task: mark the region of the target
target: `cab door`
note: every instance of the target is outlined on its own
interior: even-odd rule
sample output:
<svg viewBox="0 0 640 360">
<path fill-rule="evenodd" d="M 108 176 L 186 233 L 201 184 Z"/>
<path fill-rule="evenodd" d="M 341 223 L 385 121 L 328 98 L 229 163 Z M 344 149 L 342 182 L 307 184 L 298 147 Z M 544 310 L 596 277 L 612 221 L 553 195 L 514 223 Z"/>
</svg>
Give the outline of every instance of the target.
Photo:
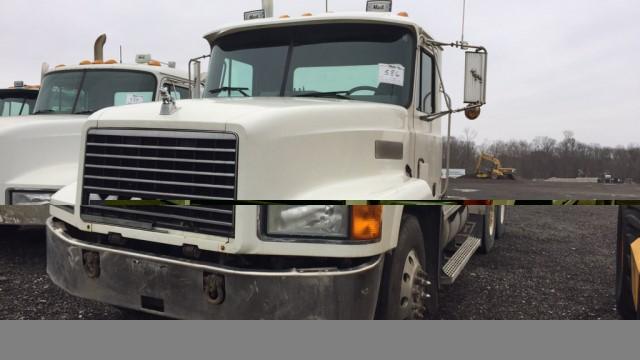
<svg viewBox="0 0 640 360">
<path fill-rule="evenodd" d="M 439 111 L 440 102 L 438 89 L 440 85 L 436 71 L 436 61 L 439 61 L 439 51 L 421 47 L 417 58 L 416 85 L 414 93 L 415 103 L 413 122 L 413 127 L 415 163 L 412 167 L 416 170 L 414 176 L 427 182 L 434 197 L 439 197 L 442 189 L 441 179 L 442 167 L 442 150 L 441 119 L 429 121 L 420 118 Z"/>
</svg>

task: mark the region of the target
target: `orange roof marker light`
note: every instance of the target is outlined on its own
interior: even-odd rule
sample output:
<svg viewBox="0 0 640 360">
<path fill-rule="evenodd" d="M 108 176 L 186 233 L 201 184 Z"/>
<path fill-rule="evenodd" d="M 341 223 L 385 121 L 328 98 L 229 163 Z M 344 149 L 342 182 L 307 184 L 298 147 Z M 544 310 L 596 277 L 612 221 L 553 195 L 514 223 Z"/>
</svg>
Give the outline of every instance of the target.
<svg viewBox="0 0 640 360">
<path fill-rule="evenodd" d="M 308 12 L 307 13 L 303 13 L 302 16 L 304 17 L 313 16 L 313 14 Z"/>
<path fill-rule="evenodd" d="M 113 59 L 110 59 L 106 61 L 105 60 L 104 64 L 115 64 L 119 63 L 117 61 Z"/>
<path fill-rule="evenodd" d="M 382 205 L 352 205 L 352 211 L 351 238 L 355 240 L 374 240 L 379 239 L 381 235 L 382 219 Z"/>
<path fill-rule="evenodd" d="M 88 60 L 84 60 L 80 62 L 79 65 L 88 65 L 92 64 L 92 61 Z"/>
<path fill-rule="evenodd" d="M 401 12 L 400 12 L 396 15 L 403 17 L 409 17 L 409 14 L 407 12 L 403 11 Z"/>
<path fill-rule="evenodd" d="M 67 65 L 64 64 L 60 64 L 55 66 L 56 69 L 61 68 Z"/>
<path fill-rule="evenodd" d="M 161 66 L 161 62 L 157 60 L 149 60 L 147 63 L 148 65 L 153 66 Z"/>
<path fill-rule="evenodd" d="M 278 18 L 282 19 L 286 19 L 290 18 L 290 16 L 286 14 L 284 15 L 282 15 Z"/>
</svg>

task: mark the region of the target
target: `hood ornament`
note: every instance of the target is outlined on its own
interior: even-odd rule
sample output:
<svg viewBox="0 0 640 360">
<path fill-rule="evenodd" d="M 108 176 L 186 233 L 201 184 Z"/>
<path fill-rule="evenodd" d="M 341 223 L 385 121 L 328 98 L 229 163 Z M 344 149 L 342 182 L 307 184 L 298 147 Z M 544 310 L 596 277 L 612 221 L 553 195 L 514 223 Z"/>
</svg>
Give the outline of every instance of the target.
<svg viewBox="0 0 640 360">
<path fill-rule="evenodd" d="M 170 93 L 168 88 L 162 88 L 161 87 L 160 92 L 162 103 L 160 113 L 160 115 L 170 115 L 176 112 L 177 108 L 174 100 Z"/>
</svg>

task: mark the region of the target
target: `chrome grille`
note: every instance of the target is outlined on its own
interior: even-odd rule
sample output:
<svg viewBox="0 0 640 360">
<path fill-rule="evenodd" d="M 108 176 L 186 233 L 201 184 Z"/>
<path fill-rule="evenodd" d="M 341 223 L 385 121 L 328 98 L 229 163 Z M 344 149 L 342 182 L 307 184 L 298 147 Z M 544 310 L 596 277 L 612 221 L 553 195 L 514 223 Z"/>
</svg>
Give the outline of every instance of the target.
<svg viewBox="0 0 640 360">
<path fill-rule="evenodd" d="M 85 219 L 97 222 L 144 228 L 162 227 L 187 231 L 232 236 L 234 231 L 234 206 L 224 204 L 236 200 L 237 140 L 235 135 L 226 133 L 148 130 L 106 129 L 91 129 L 87 135 L 83 180 L 83 190 L 81 214 Z"/>
</svg>

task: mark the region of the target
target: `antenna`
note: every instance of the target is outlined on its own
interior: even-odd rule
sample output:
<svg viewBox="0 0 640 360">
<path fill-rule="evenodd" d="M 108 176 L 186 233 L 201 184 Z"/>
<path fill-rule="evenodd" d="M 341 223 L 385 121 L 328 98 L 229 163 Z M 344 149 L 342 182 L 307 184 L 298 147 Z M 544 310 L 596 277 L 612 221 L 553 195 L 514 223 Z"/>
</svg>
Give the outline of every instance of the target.
<svg viewBox="0 0 640 360">
<path fill-rule="evenodd" d="M 122 45 L 120 45 L 119 48 L 120 60 L 121 65 L 122 63 Z"/>
<path fill-rule="evenodd" d="M 329 12 L 328 8 L 329 10 L 329 0 L 325 0 L 325 12 L 327 13 Z"/>
<path fill-rule="evenodd" d="M 461 42 L 464 46 L 464 40 L 465 22 L 466 4 L 466 0 L 463 0 L 462 19 L 462 29 L 461 38 Z"/>
</svg>

